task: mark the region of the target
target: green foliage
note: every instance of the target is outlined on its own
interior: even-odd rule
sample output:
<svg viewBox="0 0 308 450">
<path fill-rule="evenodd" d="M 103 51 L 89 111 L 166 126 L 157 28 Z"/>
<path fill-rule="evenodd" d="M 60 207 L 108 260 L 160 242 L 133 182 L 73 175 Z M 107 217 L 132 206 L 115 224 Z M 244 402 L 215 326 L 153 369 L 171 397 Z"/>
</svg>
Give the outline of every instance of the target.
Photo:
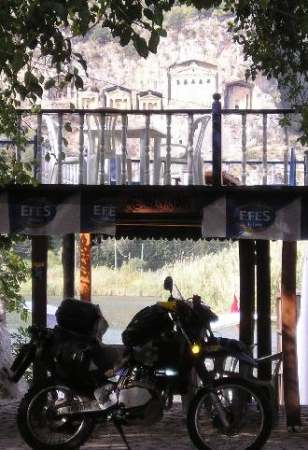
<svg viewBox="0 0 308 450">
<path fill-rule="evenodd" d="M 15 184 L 28 184 L 32 181 L 34 182 L 30 173 L 26 169 L 24 164 L 16 160 L 15 156 L 10 152 L 5 151 L 0 151 L 0 185 Z"/>
<path fill-rule="evenodd" d="M 23 345 L 28 343 L 31 337 L 29 333 L 27 328 L 23 327 L 19 327 L 17 331 L 18 332 L 11 333 L 11 346 L 12 356 L 14 360 L 17 356 L 20 350 Z M 24 375 L 25 379 L 30 386 L 32 384 L 33 376 L 33 371 L 32 364 L 26 371 Z"/>
<path fill-rule="evenodd" d="M 137 257 L 131 258 L 128 262 L 123 264 L 122 267 L 125 271 L 126 268 L 129 272 L 142 272 L 142 271 L 147 269 L 147 263 L 141 259 Z"/>
<path fill-rule="evenodd" d="M 139 55 L 146 58 L 150 52 L 156 53 L 161 37 L 165 36 L 166 14 L 173 10 L 174 26 L 180 27 L 181 20 L 195 8 L 201 12 L 217 10 L 233 14 L 229 27 L 235 41 L 241 45 L 245 55 L 251 62 L 247 75 L 254 78 L 259 71 L 269 78 L 275 77 L 286 99 L 302 113 L 302 144 L 308 144 L 308 20 L 308 4 L 307 0 L 158 0 L 133 0 L 124 2 L 117 0 L 93 0 L 89 2 L 82 0 L 13 0 L 0 3 L 0 134 L 13 138 L 14 144 L 20 147 L 25 146 L 25 135 L 18 125 L 20 117 L 16 109 L 20 106 L 20 101 L 26 99 L 34 104 L 41 98 L 44 88 L 64 87 L 66 83 L 74 82 L 77 88 L 83 88 L 82 71 L 86 72 L 87 66 L 84 56 L 72 50 L 71 39 L 85 36 L 89 32 L 97 33 L 101 29 L 101 36 L 111 36 L 129 49 L 134 48 Z M 25 275 L 25 269 L 15 255 L 10 255 L 10 246 L 16 242 L 14 237 L 9 245 L 5 236 L 0 239 L 1 269 L 0 295 L 11 296 L 10 305 L 21 303 L 18 294 L 14 294 Z M 29 171 L 30 167 L 21 164 L 10 151 L 0 152 L 0 184 L 33 182 Z M 164 244 L 164 257 L 159 258 L 156 247 L 148 242 L 144 242 L 144 259 L 150 269 L 155 269 L 168 262 L 169 255 L 184 257 L 176 244 Z M 140 258 L 140 245 L 133 243 L 119 245 L 119 265 L 131 258 Z M 40 70 L 42 60 L 44 68 L 51 67 L 48 77 Z M 7 282 L 6 274 L 11 270 L 13 289 Z M 97 251 L 97 264 L 101 263 L 103 256 Z M 70 131 L 70 124 L 66 124 L 66 129 Z"/>
<path fill-rule="evenodd" d="M 219 242 L 195 241 L 187 240 L 183 241 L 177 240 L 155 240 L 121 239 L 116 242 L 112 239 L 103 240 L 103 241 L 92 248 L 92 260 L 95 266 L 100 266 L 102 265 L 113 268 L 115 264 L 115 251 L 116 253 L 117 267 L 121 267 L 124 264 L 136 264 L 131 260 L 138 261 L 143 261 L 143 269 L 152 270 L 157 270 L 168 264 L 172 264 L 176 261 L 183 261 L 195 257 L 216 253 L 229 246 L 229 242 Z"/>
<path fill-rule="evenodd" d="M 2 82 L 0 90 L 0 133 L 16 136 L 16 117 L 10 113 L 20 104 L 20 100 L 27 99 L 35 103 L 42 96 L 43 90 L 58 86 L 63 88 L 66 83 L 74 82 L 77 88 L 82 88 L 83 84 L 80 69 L 86 72 L 87 66 L 83 55 L 73 52 L 71 42 L 72 38 L 79 38 L 90 32 L 97 39 L 105 39 L 115 38 L 123 46 L 132 45 L 140 56 L 146 58 L 150 52 L 156 53 L 161 36 L 165 36 L 166 16 L 170 11 L 174 11 L 169 20 L 169 25 L 181 28 L 181 19 L 197 10 L 201 14 L 223 10 L 228 14 L 234 14 L 229 27 L 234 36 L 234 40 L 242 46 L 247 59 L 252 61 L 248 74 L 254 78 L 259 70 L 268 77 L 276 77 L 289 102 L 294 105 L 301 107 L 307 103 L 308 59 L 307 39 L 308 29 L 307 23 L 308 5 L 307 0 L 176 0 L 133 0 L 129 1 L 107 0 L 78 1 L 74 0 L 14 0 L 1 3 L 0 18 L 0 75 Z M 48 77 L 41 71 L 38 62 L 42 60 L 52 68 Z M 307 121 L 304 117 L 302 124 L 303 132 L 307 134 Z"/>
<path fill-rule="evenodd" d="M 179 7 L 174 7 L 174 9 L 169 13 L 167 22 L 168 28 L 172 28 L 179 31 L 181 30 L 183 26 L 185 21 L 188 17 L 189 16 L 185 10 L 183 8 Z"/>
<path fill-rule="evenodd" d="M 308 102 L 308 48 L 307 44 L 308 34 L 308 2 L 304 0 L 264 0 L 260 1 L 248 0 L 225 0 L 225 9 L 234 13 L 234 18 L 229 25 L 229 29 L 233 34 L 235 42 L 239 43 L 242 47 L 245 55 L 251 62 L 247 75 L 254 79 L 259 72 L 269 78 L 274 78 L 278 80 L 279 87 L 285 100 L 288 104 L 297 108 L 302 112 L 302 128 L 303 136 L 301 140 L 303 145 L 308 142 L 308 122 L 306 116 L 306 106 Z"/>
<path fill-rule="evenodd" d="M 116 0 L 94 0 L 90 2 L 71 0 L 14 0 L 1 3 L 0 18 L 0 134 L 16 138 L 18 131 L 16 109 L 24 99 L 36 104 L 42 96 L 43 89 L 62 88 L 73 81 L 77 89 L 82 89 L 83 85 L 80 69 L 86 72 L 87 66 L 85 58 L 80 54 L 72 51 L 71 39 L 81 37 L 90 32 L 98 39 L 116 38 L 122 46 L 133 45 L 140 56 L 147 57 L 149 52 L 156 53 L 160 38 L 166 34 L 164 27 L 164 15 L 174 6 L 175 0 L 134 0 L 127 2 Z M 47 65 L 51 67 L 47 78 L 44 69 Z"/>
<path fill-rule="evenodd" d="M 21 318 L 25 320 L 27 316 L 27 312 L 24 306 L 24 301 L 20 293 L 20 284 L 25 281 L 29 275 L 29 270 L 23 258 L 14 251 L 14 248 L 20 243 L 24 241 L 24 237 L 16 235 L 10 235 L 0 234 L 0 298 L 8 312 L 15 311 L 21 314 Z M 32 182 L 32 177 L 26 172 L 22 163 L 16 161 L 15 156 L 9 150 L 0 151 L 0 185 L 17 183 L 22 184 L 27 184 Z"/>
<path fill-rule="evenodd" d="M 137 256 L 131 256 L 130 259 L 124 258 L 122 263 L 116 271 L 113 266 L 98 265 L 92 269 L 92 291 L 94 303 L 100 300 L 95 296 L 149 296 L 155 299 L 166 299 L 168 294 L 163 290 L 163 280 L 167 275 L 171 275 L 185 297 L 189 297 L 194 293 L 198 293 L 219 312 L 229 310 L 234 293 L 239 293 L 238 243 L 228 243 L 224 245 L 218 241 L 209 242 L 205 241 L 196 242 L 188 241 L 170 241 L 169 264 L 163 264 L 165 257 L 163 253 L 169 241 L 161 241 L 143 241 L 144 246 L 143 261 L 141 257 L 141 241 L 135 241 L 136 246 Z M 49 268 L 49 277 L 51 281 L 48 286 L 50 299 L 52 295 L 61 298 L 62 292 L 62 280 L 60 275 L 62 268 L 59 264 Z M 126 245 L 134 241 L 124 240 L 119 242 L 118 263 L 120 258 L 127 255 L 128 247 Z M 199 243 L 200 255 L 193 255 L 193 248 L 197 248 Z M 126 311 L 117 307 L 117 313 L 126 316 Z M 151 245 L 147 248 L 147 244 L 156 244 L 156 254 Z M 173 251 L 178 247 L 178 255 Z M 186 248 L 186 253 L 179 251 Z M 156 266 L 158 269 L 149 269 Z M 110 239 L 111 248 L 113 243 Z M 274 275 L 273 280 L 277 281 Z M 176 244 L 173 248 L 171 244 Z M 25 291 L 28 286 L 24 286 Z M 116 299 L 110 303 L 113 304 Z"/>
<path fill-rule="evenodd" d="M 92 264 L 95 266 L 104 265 L 108 267 L 114 267 L 114 245 L 113 240 L 109 239 L 103 241 L 92 247 L 92 254 L 91 252 Z"/>
<path fill-rule="evenodd" d="M 12 251 L 12 248 L 19 240 L 18 236 L 14 236 L 0 235 L 0 296 L 8 312 L 15 311 L 19 312 L 23 319 L 27 319 L 27 313 L 24 307 L 24 302 L 22 297 L 19 292 L 20 284 L 26 280 L 29 274 L 29 270 L 23 259 L 18 255 Z"/>
</svg>

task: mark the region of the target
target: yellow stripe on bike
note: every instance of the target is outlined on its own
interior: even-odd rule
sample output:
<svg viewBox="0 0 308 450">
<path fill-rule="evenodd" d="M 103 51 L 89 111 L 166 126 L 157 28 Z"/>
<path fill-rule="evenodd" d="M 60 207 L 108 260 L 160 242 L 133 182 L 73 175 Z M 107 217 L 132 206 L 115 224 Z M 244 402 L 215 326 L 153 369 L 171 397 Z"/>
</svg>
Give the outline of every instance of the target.
<svg viewBox="0 0 308 450">
<path fill-rule="evenodd" d="M 164 309 L 173 312 L 176 310 L 176 301 L 161 301 L 156 303 Z"/>
</svg>

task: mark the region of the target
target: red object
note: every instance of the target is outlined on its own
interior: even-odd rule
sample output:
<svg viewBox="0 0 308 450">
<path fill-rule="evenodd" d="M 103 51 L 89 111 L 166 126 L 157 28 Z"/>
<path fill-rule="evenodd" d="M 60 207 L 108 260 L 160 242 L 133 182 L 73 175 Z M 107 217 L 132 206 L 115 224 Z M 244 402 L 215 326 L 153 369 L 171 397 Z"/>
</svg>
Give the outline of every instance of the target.
<svg viewBox="0 0 308 450">
<path fill-rule="evenodd" d="M 239 302 L 235 294 L 234 293 L 233 300 L 233 301 L 231 305 L 231 310 L 230 308 L 231 313 L 239 312 Z"/>
</svg>

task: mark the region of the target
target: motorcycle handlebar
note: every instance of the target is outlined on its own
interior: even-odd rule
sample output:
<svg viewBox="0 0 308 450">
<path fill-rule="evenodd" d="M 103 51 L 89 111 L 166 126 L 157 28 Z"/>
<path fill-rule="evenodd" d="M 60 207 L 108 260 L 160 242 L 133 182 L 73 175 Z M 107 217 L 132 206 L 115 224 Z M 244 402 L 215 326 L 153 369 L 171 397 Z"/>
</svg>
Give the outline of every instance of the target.
<svg viewBox="0 0 308 450">
<path fill-rule="evenodd" d="M 28 332 L 30 333 L 32 337 L 36 336 L 41 337 L 42 335 L 44 336 L 48 336 L 52 334 L 53 332 L 53 331 L 45 327 L 41 327 L 36 325 L 32 325 L 28 327 Z"/>
</svg>

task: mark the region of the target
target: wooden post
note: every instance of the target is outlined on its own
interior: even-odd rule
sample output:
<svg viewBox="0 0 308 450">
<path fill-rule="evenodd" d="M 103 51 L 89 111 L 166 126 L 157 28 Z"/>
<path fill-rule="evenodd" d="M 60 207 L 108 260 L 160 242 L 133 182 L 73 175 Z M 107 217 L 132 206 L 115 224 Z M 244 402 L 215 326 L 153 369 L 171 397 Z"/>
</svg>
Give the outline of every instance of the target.
<svg viewBox="0 0 308 450">
<path fill-rule="evenodd" d="M 304 153 L 304 185 L 308 185 L 308 152 L 307 149 Z"/>
<path fill-rule="evenodd" d="M 62 243 L 62 253 L 63 275 L 63 298 L 74 298 L 75 276 L 75 238 L 74 234 L 68 234 L 63 236 Z"/>
<path fill-rule="evenodd" d="M 252 346 L 254 342 L 254 320 L 255 290 L 255 242 L 252 240 L 239 240 L 239 252 L 240 274 L 240 340 L 244 342 L 247 346 Z"/>
<path fill-rule="evenodd" d="M 263 240 L 256 240 L 257 270 L 257 333 L 258 353 L 258 357 L 262 357 L 271 354 L 272 349 L 271 340 L 271 287 L 270 264 L 270 242 Z M 258 372 L 258 375 L 261 380 L 271 380 L 271 361 L 266 364 L 262 365 Z"/>
<path fill-rule="evenodd" d="M 277 343 L 277 353 L 283 352 L 282 351 L 282 303 L 281 294 L 280 292 L 276 299 L 276 307 L 277 323 L 276 327 L 277 327 L 276 333 Z M 278 399 L 279 405 L 280 405 L 284 404 L 283 391 L 283 374 L 282 367 L 280 367 L 279 372 L 277 383 L 277 387 Z"/>
<path fill-rule="evenodd" d="M 212 173 L 213 185 L 218 186 L 222 185 L 222 171 L 221 138 L 221 111 L 220 94 L 217 93 L 213 95 L 214 101 L 212 105 Z"/>
<path fill-rule="evenodd" d="M 90 302 L 91 300 L 91 233 L 81 233 L 80 236 L 80 296 L 81 300 Z"/>
<path fill-rule="evenodd" d="M 32 236 L 32 324 L 36 326 L 43 327 L 47 327 L 47 263 L 48 241 L 48 236 Z M 39 383 L 44 381 L 46 375 L 46 371 L 44 371 L 44 367 L 39 363 L 34 364 L 33 371 L 33 378 L 35 383 Z"/>
<path fill-rule="evenodd" d="M 297 357 L 296 334 L 297 307 L 296 298 L 296 265 L 297 251 L 296 242 L 284 242 L 282 250 L 282 277 L 281 281 L 282 313 L 282 339 L 283 361 L 283 372 L 284 394 L 287 422 L 287 427 L 292 427 L 301 425 L 299 395 Z"/>
<path fill-rule="evenodd" d="M 289 157 L 289 137 L 288 128 L 286 125 L 284 128 L 284 142 L 285 146 L 284 151 L 284 184 L 287 185 L 288 183 L 288 177 Z M 287 119 L 287 117 L 288 116 L 284 115 L 284 119 Z"/>
</svg>

